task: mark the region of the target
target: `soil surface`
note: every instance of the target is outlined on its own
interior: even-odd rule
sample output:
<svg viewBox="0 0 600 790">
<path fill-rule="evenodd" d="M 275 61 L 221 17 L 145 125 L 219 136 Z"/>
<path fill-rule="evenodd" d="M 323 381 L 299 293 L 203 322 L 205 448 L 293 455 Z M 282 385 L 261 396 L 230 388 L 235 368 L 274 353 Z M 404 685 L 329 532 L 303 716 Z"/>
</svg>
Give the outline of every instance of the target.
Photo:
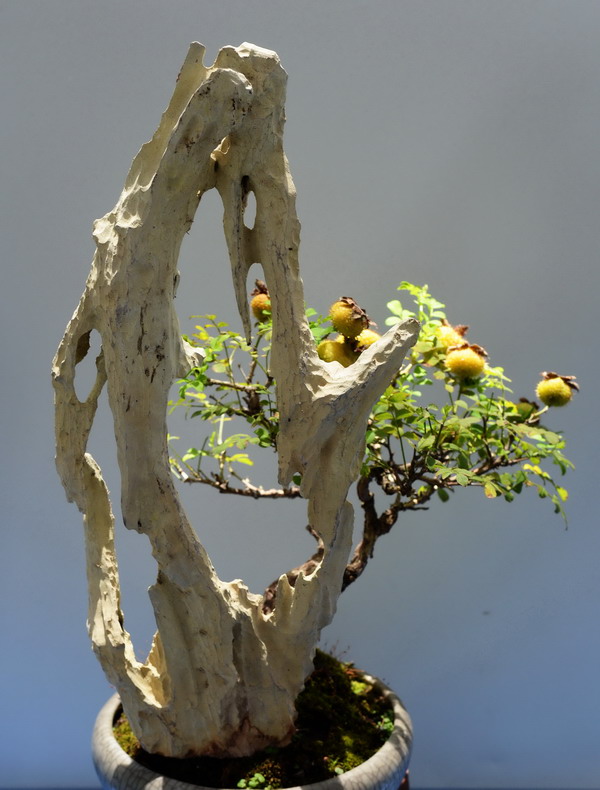
<svg viewBox="0 0 600 790">
<path fill-rule="evenodd" d="M 115 735 L 122 748 L 136 760 L 157 773 L 192 784 L 218 788 L 248 788 L 262 790 L 290 787 L 322 781 L 331 778 L 359 765 L 375 753 L 387 739 L 393 727 L 393 712 L 381 692 L 364 680 L 361 672 L 323 652 L 317 650 L 313 671 L 297 701 L 297 729 L 291 743 L 284 747 L 267 749 L 251 757 L 226 759 L 201 757 L 186 759 L 176 759 L 150 754 L 141 748 L 122 712 L 118 712 L 114 727 Z"/>
</svg>

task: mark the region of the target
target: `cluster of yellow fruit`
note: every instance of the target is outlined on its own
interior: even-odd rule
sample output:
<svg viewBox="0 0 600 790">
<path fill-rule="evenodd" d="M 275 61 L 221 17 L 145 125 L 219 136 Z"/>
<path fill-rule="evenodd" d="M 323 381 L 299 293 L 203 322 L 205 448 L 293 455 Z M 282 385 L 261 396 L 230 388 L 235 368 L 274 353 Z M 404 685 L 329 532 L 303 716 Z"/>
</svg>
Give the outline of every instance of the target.
<svg viewBox="0 0 600 790">
<path fill-rule="evenodd" d="M 481 346 L 467 343 L 464 338 L 468 327 L 463 325 L 453 326 L 444 319 L 436 334 L 439 344 L 446 349 L 445 366 L 459 380 L 477 378 L 484 372 L 487 353 Z M 571 399 L 574 391 L 578 391 L 579 387 L 574 376 L 561 376 L 553 372 L 541 372 L 542 379 L 537 386 L 536 393 L 544 405 L 556 407 L 566 405 Z M 538 410 L 538 405 L 524 399 L 516 406 L 520 412 L 519 406 L 532 412 Z"/>
<path fill-rule="evenodd" d="M 325 362 L 337 362 L 346 367 L 352 365 L 364 351 L 382 336 L 370 328 L 374 323 L 352 297 L 342 296 L 330 306 L 329 314 L 334 330 L 340 334 L 334 339 L 324 339 L 317 346 L 317 354 Z M 461 325 L 453 326 L 444 318 L 436 333 L 437 342 L 445 351 L 444 366 L 459 381 L 478 378 L 484 372 L 487 354 L 484 348 L 476 344 L 469 344 L 464 338 L 469 326 Z M 562 376 L 553 372 L 542 372 L 542 379 L 537 386 L 536 394 L 546 406 L 565 406 L 571 399 L 574 391 L 580 390 L 574 376 Z M 271 316 L 271 302 L 267 286 L 263 281 L 256 280 L 250 303 L 253 314 L 258 322 L 268 321 Z M 537 404 L 522 399 L 524 404 L 537 411 Z"/>
<path fill-rule="evenodd" d="M 369 327 L 373 324 L 364 310 L 351 297 L 343 296 L 331 305 L 329 313 L 333 328 L 340 334 L 334 339 L 326 339 L 320 342 L 317 347 L 317 353 L 324 362 L 331 362 L 335 361 L 346 367 L 354 363 L 362 352 L 380 338 L 379 334 Z"/>
</svg>

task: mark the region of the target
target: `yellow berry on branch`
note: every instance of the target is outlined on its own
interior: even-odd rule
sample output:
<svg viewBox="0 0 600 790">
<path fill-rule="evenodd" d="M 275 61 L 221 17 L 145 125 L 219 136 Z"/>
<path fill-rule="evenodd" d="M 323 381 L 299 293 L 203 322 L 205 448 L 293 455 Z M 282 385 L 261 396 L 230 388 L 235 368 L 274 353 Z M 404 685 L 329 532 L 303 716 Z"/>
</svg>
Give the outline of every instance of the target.
<svg viewBox="0 0 600 790">
<path fill-rule="evenodd" d="M 445 366 L 452 375 L 459 379 L 467 379 L 479 377 L 484 371 L 487 352 L 480 345 L 464 343 L 462 345 L 450 347 L 445 359 Z"/>
<path fill-rule="evenodd" d="M 356 338 L 361 332 L 369 327 L 370 322 L 367 314 L 351 297 L 343 296 L 331 305 L 329 313 L 334 329 L 345 337 L 351 339 Z"/>
<path fill-rule="evenodd" d="M 355 342 L 357 351 L 361 352 L 363 351 L 374 343 L 381 338 L 381 335 L 373 330 L 369 328 L 365 329 L 356 337 Z"/>
<path fill-rule="evenodd" d="M 518 402 L 515 404 L 517 413 L 524 420 L 530 420 L 539 409 L 539 405 L 535 402 L 532 402 L 525 398 L 520 398 Z"/>
<path fill-rule="evenodd" d="M 329 363 L 334 361 L 339 362 L 342 366 L 347 367 L 355 362 L 359 356 L 350 343 L 341 335 L 335 339 L 326 339 L 320 342 L 317 347 L 318 356 L 324 361 Z"/>
<path fill-rule="evenodd" d="M 575 376 L 561 376 L 553 372 L 542 372 L 542 381 L 539 382 L 536 388 L 536 393 L 540 400 L 546 405 L 552 407 L 560 407 L 565 405 L 570 402 L 574 391 L 578 391 L 579 387 L 575 380 Z"/>
<path fill-rule="evenodd" d="M 464 337 L 469 327 L 465 325 L 459 325 L 453 326 L 445 319 L 443 319 L 442 323 L 436 330 L 436 337 L 439 343 L 446 351 L 453 346 L 459 346 L 465 342 Z"/>
<path fill-rule="evenodd" d="M 255 289 L 250 293 L 251 298 L 250 305 L 254 316 L 257 321 L 261 323 L 268 321 L 271 317 L 271 302 L 269 292 L 266 284 L 262 281 L 257 279 L 255 282 Z"/>
</svg>

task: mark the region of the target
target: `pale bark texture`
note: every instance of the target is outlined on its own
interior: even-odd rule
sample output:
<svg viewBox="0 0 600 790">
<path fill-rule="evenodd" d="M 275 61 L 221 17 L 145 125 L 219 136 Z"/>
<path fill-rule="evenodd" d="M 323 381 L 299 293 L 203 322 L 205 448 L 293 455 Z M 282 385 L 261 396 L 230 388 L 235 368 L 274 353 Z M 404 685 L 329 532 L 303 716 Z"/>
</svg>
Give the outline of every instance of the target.
<svg viewBox="0 0 600 790">
<path fill-rule="evenodd" d="M 395 327 L 348 368 L 319 360 L 304 313 L 303 291 L 298 268 L 299 223 L 295 211 L 295 193 L 282 145 L 286 75 L 275 53 L 248 44 L 221 49 L 212 67 L 203 66 L 204 47 L 192 44 L 157 132 L 136 156 L 115 209 L 94 224 L 97 248 L 86 288 L 53 361 L 56 411 L 57 466 L 69 499 L 77 504 L 84 516 L 89 590 L 89 630 L 94 649 L 110 682 L 117 688 L 134 731 L 147 750 L 172 756 L 248 754 L 270 743 L 284 743 L 294 730 L 294 702 L 309 671 L 320 630 L 332 620 L 351 548 L 353 511 L 346 499 L 349 486 L 358 474 L 368 415 L 418 334 L 416 321 Z M 194 364 L 193 351 L 182 342 L 173 302 L 178 275 L 176 266 L 181 240 L 189 228 L 204 191 L 217 188 L 224 205 L 224 226 L 238 307 L 246 333 L 250 333 L 246 280 L 250 264 L 261 263 L 271 296 L 273 319 L 272 372 L 276 381 L 281 428 L 278 441 L 279 479 L 284 486 L 299 472 L 308 509 L 308 522 L 323 541 L 322 557 L 309 574 L 300 573 L 293 587 L 282 573 L 271 612 L 263 609 L 263 596 L 252 594 L 241 581 L 221 582 L 181 505 L 168 464 L 166 412 L 170 386 Z M 112 507 L 100 469 L 86 448 L 101 389 L 106 385 L 113 418 L 121 480 L 121 504 L 125 526 L 148 536 L 158 568 L 156 583 L 149 590 L 158 628 L 146 662 L 137 660 L 121 614 Z M 75 367 L 86 354 L 92 329 L 100 333 L 102 346 L 96 382 L 84 403 L 74 390 Z M 248 192 L 256 199 L 256 220 L 251 230 L 243 222 Z"/>
</svg>

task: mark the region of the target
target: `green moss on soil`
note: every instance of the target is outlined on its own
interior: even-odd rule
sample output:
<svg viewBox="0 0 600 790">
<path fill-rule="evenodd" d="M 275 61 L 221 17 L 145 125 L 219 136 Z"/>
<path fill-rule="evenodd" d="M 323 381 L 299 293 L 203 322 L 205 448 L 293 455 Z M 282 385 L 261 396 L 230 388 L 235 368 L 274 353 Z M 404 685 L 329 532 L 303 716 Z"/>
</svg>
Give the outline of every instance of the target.
<svg viewBox="0 0 600 790">
<path fill-rule="evenodd" d="M 186 759 L 167 758 L 145 752 L 133 734 L 124 715 L 120 712 L 114 726 L 115 737 L 123 749 L 136 760 L 156 772 L 188 783 L 218 788 L 279 788 L 323 781 L 358 766 L 376 752 L 388 738 L 393 726 L 393 713 L 389 704 L 378 690 L 364 680 L 363 675 L 350 664 L 343 663 L 321 651 L 316 652 L 313 671 L 297 701 L 298 716 L 296 733 L 288 746 L 270 748 L 250 757 L 226 759 L 202 757 Z"/>
</svg>

